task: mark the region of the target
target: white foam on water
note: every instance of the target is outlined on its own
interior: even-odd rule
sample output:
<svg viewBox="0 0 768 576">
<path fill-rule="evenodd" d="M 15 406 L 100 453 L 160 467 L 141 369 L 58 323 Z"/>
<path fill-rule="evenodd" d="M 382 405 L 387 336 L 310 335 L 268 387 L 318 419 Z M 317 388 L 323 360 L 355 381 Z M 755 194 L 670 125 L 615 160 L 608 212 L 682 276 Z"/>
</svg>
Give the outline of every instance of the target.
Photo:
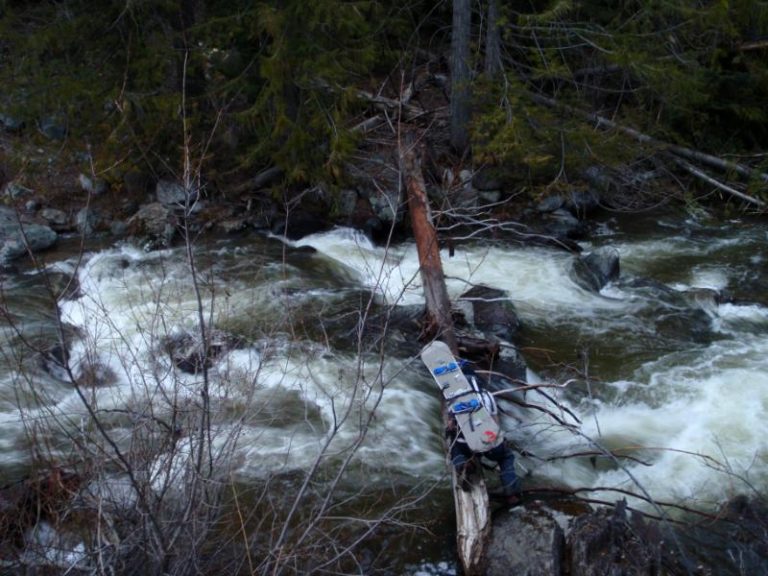
<svg viewBox="0 0 768 576">
<path fill-rule="evenodd" d="M 538 248 L 500 248 L 496 246 L 461 246 L 452 257 L 447 250 L 440 251 L 450 298 L 456 298 L 475 284 L 484 284 L 507 291 L 522 316 L 540 314 L 570 316 L 574 314 L 591 316 L 598 315 L 600 311 L 633 309 L 632 302 L 589 292 L 581 288 L 570 279 L 569 273 L 574 257 L 563 252 Z M 389 250 L 374 247 L 364 235 L 343 227 L 331 231 L 312 235 L 300 240 L 299 245 L 310 245 L 320 252 L 354 270 L 362 284 L 382 295 L 385 302 L 392 304 L 423 304 L 424 299 L 415 244 L 402 245 Z"/>
<path fill-rule="evenodd" d="M 327 257 L 348 268 L 359 280 L 361 284 L 373 290 L 382 297 L 385 302 L 391 304 L 411 304 L 423 301 L 421 294 L 421 281 L 417 254 L 414 244 L 387 248 L 374 246 L 363 233 L 349 228 L 339 227 L 327 232 L 309 235 L 291 244 L 298 246 L 311 246 Z"/>
<path fill-rule="evenodd" d="M 764 369 L 764 360 L 768 355 L 768 339 L 754 336 L 740 341 L 728 340 L 713 343 L 688 365 L 677 365 L 674 357 L 660 359 L 645 366 L 638 373 L 632 396 L 635 400 L 613 405 L 598 404 L 594 417 L 583 415 L 582 432 L 612 450 L 625 451 L 653 464 L 647 467 L 627 460 L 624 464 L 639 483 L 657 499 L 677 501 L 720 502 L 737 493 L 749 491 L 748 481 L 759 487 L 768 486 L 768 374 Z M 564 467 L 550 466 L 546 470 L 574 487 L 580 485 L 623 488 L 638 491 L 632 478 L 623 470 L 598 471 L 569 462 Z M 566 453 L 589 444 L 564 431 L 548 435 L 537 449 Z M 655 390 L 663 392 L 661 401 L 654 397 Z M 644 393 L 649 401 L 637 400 Z M 619 382 L 625 390 L 628 382 Z"/>
</svg>

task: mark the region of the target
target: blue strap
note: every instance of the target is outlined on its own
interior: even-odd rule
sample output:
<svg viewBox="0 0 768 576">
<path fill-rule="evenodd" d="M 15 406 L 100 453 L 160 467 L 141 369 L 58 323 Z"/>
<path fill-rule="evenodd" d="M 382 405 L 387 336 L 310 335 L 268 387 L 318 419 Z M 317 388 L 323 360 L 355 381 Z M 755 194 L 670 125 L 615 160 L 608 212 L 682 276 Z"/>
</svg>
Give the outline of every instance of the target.
<svg viewBox="0 0 768 576">
<path fill-rule="evenodd" d="M 454 414 L 458 414 L 470 412 L 474 412 L 480 409 L 481 405 L 477 399 L 473 398 L 473 399 L 463 402 L 458 402 L 451 406 L 451 412 Z"/>
<path fill-rule="evenodd" d="M 437 376 L 457 370 L 458 368 L 467 364 L 466 360 L 461 359 L 457 362 L 451 362 L 445 365 L 436 367 L 433 371 L 433 374 Z"/>
</svg>

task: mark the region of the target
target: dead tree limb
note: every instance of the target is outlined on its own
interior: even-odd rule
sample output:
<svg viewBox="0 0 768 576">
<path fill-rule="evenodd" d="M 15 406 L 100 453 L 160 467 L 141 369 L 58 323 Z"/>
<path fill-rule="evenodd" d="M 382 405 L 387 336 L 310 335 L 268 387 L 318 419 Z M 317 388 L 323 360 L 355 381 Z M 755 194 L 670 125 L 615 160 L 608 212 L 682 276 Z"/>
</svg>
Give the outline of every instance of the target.
<svg viewBox="0 0 768 576">
<path fill-rule="evenodd" d="M 416 140 L 411 134 L 407 134 L 399 149 L 401 170 L 407 189 L 409 210 L 420 263 L 420 271 L 425 293 L 428 329 L 449 346 L 454 354 L 458 353 L 457 341 L 453 327 L 450 302 L 445 282 L 436 231 L 431 221 L 426 189 L 421 170 Z M 464 572 L 467 576 L 479 575 L 483 573 L 487 544 L 491 528 L 489 502 L 485 484 L 481 479 L 472 483 L 470 490 L 462 490 L 456 478 L 456 471 L 452 470 L 454 499 L 456 511 L 458 555 Z M 447 425 L 447 409 L 443 402 L 443 423 Z"/>
<path fill-rule="evenodd" d="M 708 175 L 706 173 L 685 161 L 678 159 L 677 164 L 694 176 L 729 194 L 762 208 L 765 208 L 767 204 L 763 201 L 748 195 L 725 184 Z"/>
<path fill-rule="evenodd" d="M 721 170 L 734 172 L 748 178 L 754 177 L 768 183 L 768 174 L 744 165 L 717 157 L 706 153 L 689 148 L 664 142 L 635 129 L 621 125 L 600 115 L 588 112 L 560 103 L 554 99 L 539 95 L 530 95 L 534 101 L 552 108 L 560 109 L 581 117 L 594 123 L 597 127 L 617 130 L 632 137 L 639 142 L 656 146 L 676 156 L 690 160 L 699 162 Z"/>
</svg>

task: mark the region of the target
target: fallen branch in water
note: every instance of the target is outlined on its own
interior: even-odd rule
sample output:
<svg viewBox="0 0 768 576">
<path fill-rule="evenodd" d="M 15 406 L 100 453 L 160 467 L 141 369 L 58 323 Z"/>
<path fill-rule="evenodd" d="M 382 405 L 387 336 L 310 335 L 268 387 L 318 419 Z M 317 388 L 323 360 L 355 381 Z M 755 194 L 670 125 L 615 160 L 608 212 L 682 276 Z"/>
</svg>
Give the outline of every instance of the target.
<svg viewBox="0 0 768 576">
<path fill-rule="evenodd" d="M 691 174 L 725 192 L 762 208 L 764 208 L 768 205 L 763 201 L 739 191 L 734 188 L 723 183 L 710 176 L 701 170 L 686 162 L 680 159 L 676 159 L 676 163 Z"/>
<path fill-rule="evenodd" d="M 768 182 L 768 173 L 700 151 L 685 147 L 664 142 L 637 130 L 617 123 L 609 119 L 594 113 L 586 112 L 559 102 L 554 99 L 539 95 L 531 95 L 532 100 L 538 103 L 553 108 L 560 109 L 594 123 L 597 127 L 617 130 L 633 138 L 639 142 L 657 147 L 676 157 L 699 162 L 727 172 L 733 172 L 747 178 L 756 178 L 764 182 Z M 739 192 L 732 188 L 706 175 L 700 170 L 688 165 L 698 171 L 695 177 L 704 178 L 711 184 L 715 185 L 722 190 L 731 193 L 748 202 L 764 208 L 767 204 L 760 200 Z M 683 165 L 684 168 L 690 172 L 689 168 Z"/>
</svg>

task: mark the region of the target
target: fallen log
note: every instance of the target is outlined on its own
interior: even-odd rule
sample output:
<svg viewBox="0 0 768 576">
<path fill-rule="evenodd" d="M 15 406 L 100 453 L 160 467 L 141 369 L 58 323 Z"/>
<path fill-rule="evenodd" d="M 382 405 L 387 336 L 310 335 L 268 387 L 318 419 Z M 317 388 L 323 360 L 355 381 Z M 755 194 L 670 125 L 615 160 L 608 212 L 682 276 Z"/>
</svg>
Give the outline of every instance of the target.
<svg viewBox="0 0 768 576">
<path fill-rule="evenodd" d="M 560 109 L 581 117 L 594 123 L 597 127 L 617 130 L 633 138 L 639 142 L 656 146 L 679 158 L 699 162 L 724 171 L 736 173 L 747 178 L 756 178 L 764 182 L 768 182 L 768 174 L 744 165 L 717 157 L 713 155 L 685 147 L 664 142 L 644 133 L 632 128 L 624 126 L 597 114 L 584 111 L 558 102 L 554 99 L 539 95 L 531 95 L 533 101 L 550 107 Z M 766 204 L 749 196 L 743 195 L 747 197 L 738 196 L 744 200 L 762 207 Z"/>
<path fill-rule="evenodd" d="M 445 282 L 436 231 L 431 221 L 429 206 L 418 154 L 416 139 L 408 133 L 399 148 L 401 172 L 406 185 L 411 222 L 419 256 L 421 278 L 423 283 L 426 302 L 427 328 L 430 337 L 437 338 L 447 343 L 454 355 L 458 355 L 458 347 L 452 319 L 450 302 Z M 459 484 L 455 470 L 451 465 L 454 500 L 456 512 L 458 555 L 465 576 L 478 576 L 484 573 L 487 545 L 491 528 L 489 502 L 485 483 L 481 478 L 473 482 L 469 490 L 462 490 Z M 448 416 L 446 406 L 443 402 L 443 424 L 447 426 Z"/>
</svg>

